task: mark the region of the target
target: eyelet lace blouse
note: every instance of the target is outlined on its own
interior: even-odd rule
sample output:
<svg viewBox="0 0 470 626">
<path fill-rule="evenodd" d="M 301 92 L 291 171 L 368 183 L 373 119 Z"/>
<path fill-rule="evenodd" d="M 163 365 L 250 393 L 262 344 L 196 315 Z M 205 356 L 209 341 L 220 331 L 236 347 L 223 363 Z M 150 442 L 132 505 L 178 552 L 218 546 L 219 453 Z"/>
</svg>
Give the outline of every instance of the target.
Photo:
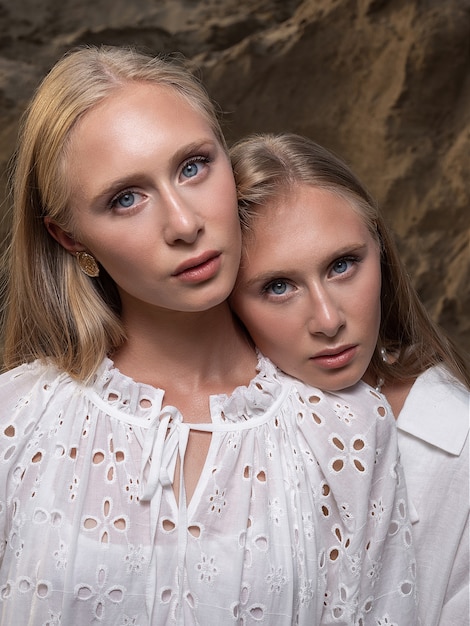
<svg viewBox="0 0 470 626">
<path fill-rule="evenodd" d="M 119 372 L 106 358 L 91 386 L 82 386 L 50 365 L 35 362 L 12 370 L 0 376 L 0 625 L 63 626 L 97 624 L 113 626 L 226 625 L 313 626 L 319 624 L 393 626 L 414 626 L 416 603 L 415 569 L 405 493 L 397 458 L 395 424 L 383 397 L 362 383 L 340 395 L 323 393 L 280 373 L 267 359 L 259 356 L 259 373 L 247 387 L 238 387 L 230 396 L 220 395 L 210 397 L 211 424 L 187 424 L 175 406 L 164 406 L 164 391 L 136 382 Z M 186 445 L 192 429 L 211 432 L 209 453 L 193 497 L 187 503 L 181 478 L 179 502 L 174 498 L 173 481 L 176 458 L 184 462 Z"/>
</svg>

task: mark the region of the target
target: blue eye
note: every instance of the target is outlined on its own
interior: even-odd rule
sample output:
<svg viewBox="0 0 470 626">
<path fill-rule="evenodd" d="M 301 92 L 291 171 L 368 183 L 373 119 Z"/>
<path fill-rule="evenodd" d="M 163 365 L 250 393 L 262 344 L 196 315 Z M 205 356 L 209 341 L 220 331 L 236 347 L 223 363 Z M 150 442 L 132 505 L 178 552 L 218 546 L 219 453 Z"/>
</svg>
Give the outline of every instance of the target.
<svg viewBox="0 0 470 626">
<path fill-rule="evenodd" d="M 275 281 L 268 286 L 268 288 L 273 294 L 278 295 L 282 295 L 286 292 L 287 288 L 287 285 L 285 281 Z"/>
<path fill-rule="evenodd" d="M 275 280 L 270 282 L 264 286 L 263 291 L 266 295 L 273 298 L 290 294 L 294 288 L 288 281 L 280 279 Z"/>
<path fill-rule="evenodd" d="M 136 210 L 142 205 L 145 200 L 145 194 L 129 189 L 127 189 L 115 195 L 109 203 L 110 210 L 111 209 L 117 213 L 128 214 Z"/>
<path fill-rule="evenodd" d="M 182 175 L 187 178 L 190 178 L 195 176 L 199 173 L 200 167 L 200 163 L 198 162 L 190 162 L 185 165 L 182 169 Z"/>
<path fill-rule="evenodd" d="M 135 197 L 134 193 L 130 192 L 126 192 L 120 196 L 116 199 L 117 204 L 124 208 L 128 208 L 132 206 L 133 205 L 135 201 Z"/>
<path fill-rule="evenodd" d="M 193 178 L 202 174 L 210 162 L 210 157 L 203 155 L 198 155 L 189 159 L 182 165 L 181 174 L 185 179 Z"/>
<path fill-rule="evenodd" d="M 331 266 L 331 271 L 333 278 L 341 276 L 347 278 L 354 276 L 358 266 L 362 262 L 362 257 L 358 256 L 347 256 L 336 259 Z"/>
<path fill-rule="evenodd" d="M 349 269 L 351 261 L 347 259 L 340 259 L 334 263 L 333 267 L 333 271 L 337 273 L 338 274 L 342 274 L 346 272 Z"/>
</svg>

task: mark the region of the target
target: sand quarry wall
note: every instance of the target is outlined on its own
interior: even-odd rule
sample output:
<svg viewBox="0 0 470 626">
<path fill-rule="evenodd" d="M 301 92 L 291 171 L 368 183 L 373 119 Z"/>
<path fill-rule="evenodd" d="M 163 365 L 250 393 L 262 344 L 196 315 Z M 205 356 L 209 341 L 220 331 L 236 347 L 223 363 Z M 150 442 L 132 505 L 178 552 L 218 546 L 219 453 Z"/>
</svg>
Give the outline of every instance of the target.
<svg viewBox="0 0 470 626">
<path fill-rule="evenodd" d="M 82 44 L 132 44 L 151 52 L 181 51 L 197 66 L 212 96 L 224 111 L 224 127 L 230 142 L 252 131 L 292 131 L 307 135 L 343 156 L 373 192 L 394 231 L 413 282 L 430 312 L 468 351 L 470 343 L 470 0 L 167 0 L 0 0 L 0 198 L 3 214 L 7 213 L 7 164 L 14 149 L 19 117 L 38 80 L 68 48 Z"/>
</svg>

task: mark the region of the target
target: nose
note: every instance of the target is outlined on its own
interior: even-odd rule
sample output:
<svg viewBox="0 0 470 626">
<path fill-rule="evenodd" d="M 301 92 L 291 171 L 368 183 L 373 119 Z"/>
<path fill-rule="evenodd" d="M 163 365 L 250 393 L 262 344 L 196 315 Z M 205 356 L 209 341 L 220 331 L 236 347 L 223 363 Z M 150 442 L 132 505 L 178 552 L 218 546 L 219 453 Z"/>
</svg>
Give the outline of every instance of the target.
<svg viewBox="0 0 470 626">
<path fill-rule="evenodd" d="M 175 245 L 181 242 L 188 244 L 194 243 L 203 229 L 204 223 L 197 207 L 193 207 L 191 202 L 184 198 L 184 195 L 173 189 L 164 191 L 162 197 L 165 214 L 165 221 L 164 234 L 165 240 L 168 245 Z"/>
<path fill-rule="evenodd" d="M 330 337 L 335 337 L 345 324 L 345 317 L 342 309 L 333 294 L 330 293 L 327 288 L 321 285 L 315 285 L 310 290 L 310 317 L 308 321 L 308 329 L 311 335 L 316 335 L 321 334 Z"/>
</svg>

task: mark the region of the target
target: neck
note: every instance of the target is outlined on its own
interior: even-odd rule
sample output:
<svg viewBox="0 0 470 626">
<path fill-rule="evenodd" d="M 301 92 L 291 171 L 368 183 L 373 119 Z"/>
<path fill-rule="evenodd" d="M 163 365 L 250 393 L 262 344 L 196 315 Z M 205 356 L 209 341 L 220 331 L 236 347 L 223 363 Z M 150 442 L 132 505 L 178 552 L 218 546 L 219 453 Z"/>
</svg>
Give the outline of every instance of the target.
<svg viewBox="0 0 470 626">
<path fill-rule="evenodd" d="M 395 419 L 397 419 L 402 409 L 408 395 L 417 377 L 402 381 L 396 380 L 384 380 L 384 378 L 379 378 L 374 374 L 367 370 L 362 379 L 368 384 L 384 394 L 392 409 Z M 384 350 L 382 358 L 388 363 L 392 363 L 396 360 L 393 354 L 387 354 Z"/>
<path fill-rule="evenodd" d="M 408 395 L 414 383 L 414 378 L 413 380 L 403 381 L 397 381 L 385 383 L 382 388 L 382 392 L 387 399 L 392 409 L 395 419 L 397 419 L 402 409 Z"/>
<path fill-rule="evenodd" d="M 123 311 L 123 319 L 127 333 L 127 341 L 112 357 L 119 370 L 134 379 L 166 390 L 167 400 L 175 396 L 176 404 L 179 396 L 219 393 L 230 393 L 234 387 L 248 383 L 255 373 L 256 359 L 254 348 L 225 302 L 208 311 L 193 313 L 164 310 L 132 310 L 132 314 Z"/>
</svg>

